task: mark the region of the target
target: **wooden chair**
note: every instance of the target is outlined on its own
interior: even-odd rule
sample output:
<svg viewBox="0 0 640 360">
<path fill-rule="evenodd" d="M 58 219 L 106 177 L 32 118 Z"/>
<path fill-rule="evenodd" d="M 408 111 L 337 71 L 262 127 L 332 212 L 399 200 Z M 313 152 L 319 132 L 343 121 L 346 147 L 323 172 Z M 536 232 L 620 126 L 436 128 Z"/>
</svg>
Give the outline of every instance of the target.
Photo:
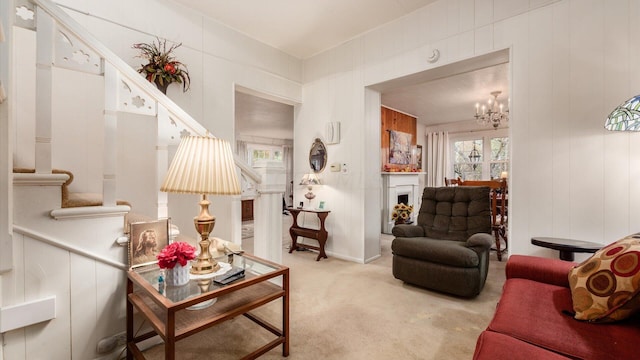
<svg viewBox="0 0 640 360">
<path fill-rule="evenodd" d="M 455 179 L 448 179 L 446 176 L 444 179 L 445 186 L 457 186 L 463 181 L 459 178 Z"/>
<path fill-rule="evenodd" d="M 497 257 L 500 262 L 502 259 L 502 253 L 507 250 L 508 246 L 507 224 L 508 216 L 508 197 L 507 180 L 470 180 L 468 181 L 459 181 L 458 186 L 486 186 L 490 188 L 490 196 L 492 224 L 492 229 L 495 237 Z M 501 239 L 504 240 L 505 245 L 504 249 L 501 249 Z"/>
</svg>

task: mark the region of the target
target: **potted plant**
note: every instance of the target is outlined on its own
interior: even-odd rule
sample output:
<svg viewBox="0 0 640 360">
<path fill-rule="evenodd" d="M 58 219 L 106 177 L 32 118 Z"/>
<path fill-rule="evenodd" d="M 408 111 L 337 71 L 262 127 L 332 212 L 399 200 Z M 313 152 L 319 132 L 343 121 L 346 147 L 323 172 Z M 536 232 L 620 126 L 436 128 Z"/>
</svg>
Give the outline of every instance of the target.
<svg viewBox="0 0 640 360">
<path fill-rule="evenodd" d="M 404 204 L 405 203 L 401 203 L 395 205 L 392 212 L 391 219 L 395 221 L 395 225 L 409 223 L 410 217 L 413 210 L 413 206 Z"/>
<path fill-rule="evenodd" d="M 195 253 L 196 249 L 195 247 L 186 242 L 172 242 L 163 248 L 157 256 L 159 268 L 165 269 L 165 281 L 167 285 L 179 286 L 188 283 L 189 279 L 189 261 L 196 257 Z"/>
<path fill-rule="evenodd" d="M 182 84 L 184 93 L 190 88 L 190 77 L 186 65 L 176 59 L 172 52 L 183 44 L 174 44 L 167 48 L 166 40 L 162 40 L 156 37 L 156 40 L 150 44 L 144 43 L 138 43 L 131 46 L 141 52 L 137 57 L 147 60 L 146 64 L 141 64 L 141 67 L 136 70 L 144 75 L 147 80 L 155 84 L 165 95 L 167 87 L 172 83 L 176 82 Z"/>
</svg>

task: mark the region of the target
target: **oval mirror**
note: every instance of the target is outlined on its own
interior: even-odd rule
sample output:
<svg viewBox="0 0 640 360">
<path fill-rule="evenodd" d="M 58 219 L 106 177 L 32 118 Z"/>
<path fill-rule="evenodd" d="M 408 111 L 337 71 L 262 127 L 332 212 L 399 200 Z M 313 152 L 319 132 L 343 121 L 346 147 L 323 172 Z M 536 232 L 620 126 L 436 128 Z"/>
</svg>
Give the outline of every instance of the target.
<svg viewBox="0 0 640 360">
<path fill-rule="evenodd" d="M 318 173 L 323 171 L 326 165 L 327 161 L 327 156 L 325 144 L 318 138 L 316 138 L 314 143 L 312 144 L 309 155 L 309 162 L 311 169 L 314 173 Z"/>
</svg>

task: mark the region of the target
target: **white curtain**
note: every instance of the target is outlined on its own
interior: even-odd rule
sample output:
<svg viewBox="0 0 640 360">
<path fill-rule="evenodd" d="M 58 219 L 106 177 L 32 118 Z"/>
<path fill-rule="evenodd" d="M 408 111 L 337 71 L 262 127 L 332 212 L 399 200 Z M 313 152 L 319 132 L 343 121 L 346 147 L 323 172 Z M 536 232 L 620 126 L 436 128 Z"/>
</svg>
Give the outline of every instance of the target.
<svg viewBox="0 0 640 360">
<path fill-rule="evenodd" d="M 432 132 L 427 134 L 426 155 L 427 157 L 427 187 L 437 187 L 444 186 L 444 178 L 447 174 L 447 170 L 449 154 L 449 137 L 448 132 Z"/>
</svg>

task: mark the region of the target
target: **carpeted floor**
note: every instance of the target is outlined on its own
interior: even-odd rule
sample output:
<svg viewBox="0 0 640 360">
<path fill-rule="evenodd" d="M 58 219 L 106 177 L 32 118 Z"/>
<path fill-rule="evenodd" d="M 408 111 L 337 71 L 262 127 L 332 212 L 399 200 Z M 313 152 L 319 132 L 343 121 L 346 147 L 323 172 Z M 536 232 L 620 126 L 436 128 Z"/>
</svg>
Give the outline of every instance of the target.
<svg viewBox="0 0 640 360">
<path fill-rule="evenodd" d="M 316 253 L 308 251 L 287 252 L 288 236 L 283 234 L 283 263 L 291 268 L 290 339 L 290 359 L 471 359 L 478 335 L 485 329 L 493 315 L 503 285 L 505 260 L 499 263 L 493 253 L 487 282 L 481 294 L 473 299 L 458 298 L 408 285 L 394 278 L 391 272 L 391 236 L 382 234 L 381 239 L 382 257 L 366 265 L 330 258 L 315 262 Z M 244 317 L 237 318 L 178 342 L 177 359 L 238 359 L 272 340 L 273 336 Z M 281 302 L 277 301 L 259 310 L 258 314 L 280 325 Z M 163 346 L 159 345 L 145 351 L 147 359 L 163 359 Z M 263 355 L 263 359 L 281 359 L 281 346 Z M 252 249 L 251 238 L 244 238 L 242 246 L 246 250 Z M 283 217 L 284 229 L 288 228 L 291 217 Z"/>
</svg>

